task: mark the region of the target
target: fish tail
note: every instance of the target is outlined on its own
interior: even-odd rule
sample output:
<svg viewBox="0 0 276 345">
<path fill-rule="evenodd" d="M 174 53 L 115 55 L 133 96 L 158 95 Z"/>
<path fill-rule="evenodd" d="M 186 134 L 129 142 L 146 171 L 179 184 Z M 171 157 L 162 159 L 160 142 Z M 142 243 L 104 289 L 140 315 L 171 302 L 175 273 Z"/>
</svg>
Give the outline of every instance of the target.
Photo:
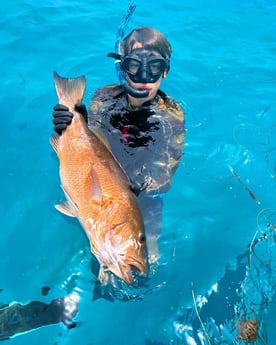
<svg viewBox="0 0 276 345">
<path fill-rule="evenodd" d="M 58 73 L 54 71 L 54 81 L 56 89 L 57 94 L 59 99 L 59 102 L 70 107 L 74 109 L 74 104 L 82 102 L 83 97 L 84 95 L 86 84 L 86 80 L 84 76 L 82 76 L 75 78 L 64 78 L 58 75 Z"/>
</svg>

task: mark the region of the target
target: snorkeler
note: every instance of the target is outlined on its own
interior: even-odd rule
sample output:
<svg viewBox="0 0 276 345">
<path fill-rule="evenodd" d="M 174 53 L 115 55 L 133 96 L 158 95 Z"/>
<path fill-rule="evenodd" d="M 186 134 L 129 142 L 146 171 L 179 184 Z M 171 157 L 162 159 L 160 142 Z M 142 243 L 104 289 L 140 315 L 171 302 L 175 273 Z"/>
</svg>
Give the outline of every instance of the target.
<svg viewBox="0 0 276 345">
<path fill-rule="evenodd" d="M 129 176 L 132 189 L 136 192 L 143 215 L 145 224 L 148 250 L 149 262 L 154 263 L 159 257 L 157 241 L 160 235 L 162 224 L 162 198 L 160 194 L 167 192 L 171 185 L 172 179 L 181 158 L 184 140 L 184 113 L 182 108 L 179 104 L 160 89 L 161 82 L 167 75 L 170 69 L 171 45 L 163 34 L 155 29 L 147 27 L 141 27 L 134 30 L 119 43 L 115 53 L 109 53 L 108 56 L 114 58 L 120 83 L 119 85 L 113 85 L 99 88 L 93 97 L 88 112 L 84 104 L 76 104 L 76 110 L 86 118 L 90 128 L 100 127 L 107 139 L 114 155 Z M 54 107 L 53 117 L 54 129 L 60 136 L 66 128 L 71 123 L 73 115 L 66 106 L 59 104 Z"/>
</svg>

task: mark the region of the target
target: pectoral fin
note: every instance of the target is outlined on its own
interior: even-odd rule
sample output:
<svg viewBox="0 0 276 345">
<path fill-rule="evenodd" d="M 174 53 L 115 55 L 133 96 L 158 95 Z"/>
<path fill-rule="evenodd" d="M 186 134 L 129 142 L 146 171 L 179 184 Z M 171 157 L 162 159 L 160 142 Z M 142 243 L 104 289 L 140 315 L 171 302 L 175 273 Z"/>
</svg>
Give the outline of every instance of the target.
<svg viewBox="0 0 276 345">
<path fill-rule="evenodd" d="M 96 201 L 96 203 L 100 203 L 102 199 L 102 194 L 100 182 L 97 174 L 92 165 L 91 168 L 91 172 L 89 177 L 91 180 L 92 189 L 91 192 L 91 196 L 90 196 L 92 203 Z"/>
<path fill-rule="evenodd" d="M 100 183 L 98 176 L 92 165 L 91 168 L 90 173 L 87 179 L 91 179 L 87 183 L 91 185 L 91 189 L 90 194 L 87 201 L 88 202 L 92 205 L 97 205 L 101 204 L 102 200 L 102 195 Z M 78 206 L 70 196 L 70 195 L 67 191 L 62 185 L 61 187 L 66 197 L 67 201 L 63 202 L 54 206 L 60 212 L 68 216 L 73 217 L 78 217 Z"/>
<path fill-rule="evenodd" d="M 55 205 L 55 208 L 60 212 L 68 216 L 73 217 L 77 217 L 76 210 L 71 208 L 71 204 L 67 201 L 66 201 L 59 204 Z"/>
<path fill-rule="evenodd" d="M 109 276 L 107 270 L 106 272 L 106 268 L 105 268 L 101 265 L 98 277 L 99 280 L 103 286 L 107 285 L 109 280 Z"/>
<path fill-rule="evenodd" d="M 76 217 L 78 216 L 77 205 L 74 203 L 69 194 L 62 185 L 61 187 L 67 199 L 67 201 L 65 201 L 59 204 L 55 205 L 55 208 L 60 212 L 68 216 L 72 217 Z"/>
</svg>

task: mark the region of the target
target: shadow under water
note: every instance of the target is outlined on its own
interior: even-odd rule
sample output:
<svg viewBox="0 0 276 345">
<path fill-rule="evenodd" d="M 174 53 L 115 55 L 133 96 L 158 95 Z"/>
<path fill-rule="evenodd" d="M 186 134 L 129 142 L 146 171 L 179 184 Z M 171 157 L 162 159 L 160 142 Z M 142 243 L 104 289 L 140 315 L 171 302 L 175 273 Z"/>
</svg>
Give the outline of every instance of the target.
<svg viewBox="0 0 276 345">
<path fill-rule="evenodd" d="M 75 293 L 70 294 L 70 295 L 52 300 L 49 304 L 39 301 L 32 301 L 27 304 L 24 304 L 13 302 L 0 308 L 0 340 L 7 340 L 16 335 L 26 332 L 48 325 L 62 322 L 68 329 L 74 328 L 77 324 L 72 319 L 77 313 L 77 309 L 79 301 L 79 296 Z"/>
</svg>

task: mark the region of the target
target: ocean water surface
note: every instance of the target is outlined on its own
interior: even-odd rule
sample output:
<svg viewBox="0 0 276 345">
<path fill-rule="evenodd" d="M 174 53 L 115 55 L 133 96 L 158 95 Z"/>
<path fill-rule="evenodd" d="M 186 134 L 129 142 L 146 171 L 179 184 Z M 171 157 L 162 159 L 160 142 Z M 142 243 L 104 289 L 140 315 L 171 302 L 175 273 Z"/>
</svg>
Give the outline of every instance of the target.
<svg viewBox="0 0 276 345">
<path fill-rule="evenodd" d="M 4 340 L 9 344 L 76 345 L 203 345 L 246 344 L 248 339 L 239 333 L 240 321 L 257 319 L 259 327 L 253 344 L 276 344 L 275 317 L 276 255 L 275 251 L 276 207 L 276 20 L 276 6 L 273 1 L 220 1 L 211 0 L 175 2 L 159 1 L 136 1 L 136 9 L 129 22 L 127 32 L 140 25 L 155 27 L 164 33 L 172 44 L 173 50 L 169 75 L 162 83 L 162 89 L 183 104 L 186 115 L 186 139 L 183 157 L 169 192 L 164 195 L 163 228 L 159 242 L 161 255 L 159 265 L 150 278 L 149 285 L 135 300 L 110 302 L 105 299 L 91 300 L 95 283 L 90 266 L 91 256 L 87 239 L 78 222 L 62 215 L 54 209 L 54 205 L 63 198 L 58 175 L 58 162 L 49 141 L 52 132 L 52 108 L 57 102 L 53 81 L 53 70 L 64 76 L 72 77 L 84 74 L 87 79 L 86 102 L 98 87 L 118 82 L 113 61 L 105 56 L 114 49 L 116 33 L 129 4 L 127 0 L 113 1 L 18 0 L 1 6 L 1 66 L 1 101 L 2 117 L 0 147 L 1 156 L 0 181 L 1 194 L 0 289 L 0 307 L 15 302 L 25 304 L 31 301 L 41 301 L 47 303 L 54 299 L 73 294 L 79 298 L 78 312 L 74 318 L 77 327 L 68 330 L 62 323 L 47 326 Z M 51 289 L 44 297 L 41 289 L 46 286 Z M 3 333 L 3 317 L 0 326 L 0 340 Z M 12 327 L 13 319 L 7 322 Z"/>
</svg>

